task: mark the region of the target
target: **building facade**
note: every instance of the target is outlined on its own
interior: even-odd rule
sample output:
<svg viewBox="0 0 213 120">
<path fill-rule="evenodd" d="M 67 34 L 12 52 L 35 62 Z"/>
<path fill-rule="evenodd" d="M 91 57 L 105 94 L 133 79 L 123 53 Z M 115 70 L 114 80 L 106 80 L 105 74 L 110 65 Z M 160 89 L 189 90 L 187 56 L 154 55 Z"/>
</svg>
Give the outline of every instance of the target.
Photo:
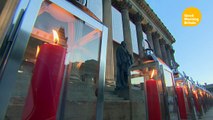
<svg viewBox="0 0 213 120">
<path fill-rule="evenodd" d="M 112 93 L 115 87 L 116 75 L 116 50 L 122 41 L 126 41 L 128 50 L 131 54 L 135 64 L 143 64 L 146 49 L 152 49 L 155 55 L 160 59 L 171 69 L 177 69 L 178 65 L 175 60 L 174 53 L 175 51 L 172 46 L 175 40 L 167 28 L 144 0 L 53 0 L 38 0 L 34 1 L 26 0 L 3 0 L 0 9 L 1 18 L 0 23 L 1 28 L 0 33 L 0 103 L 0 119 L 10 120 L 25 119 L 35 116 L 35 119 L 45 119 L 49 118 L 54 119 L 96 120 L 130 120 L 147 119 L 146 110 L 140 108 L 146 100 L 139 98 L 141 101 L 133 103 L 134 109 L 132 109 L 130 100 L 125 100 Z M 52 30 L 56 30 L 60 39 L 59 43 L 51 40 L 55 40 Z M 37 106 L 46 106 L 54 110 L 43 109 Z M 46 65 L 48 69 L 41 67 Z M 64 68 L 62 63 L 66 63 Z"/>
<path fill-rule="evenodd" d="M 152 49 L 157 57 L 163 60 L 170 68 L 175 69 L 179 66 L 178 65 L 175 60 L 174 56 L 174 52 L 175 52 L 172 46 L 172 45 L 175 41 L 175 39 L 153 11 L 146 2 L 147 1 L 141 0 L 118 1 L 109 1 L 111 8 L 104 4 L 104 13 L 107 14 L 103 16 L 105 21 L 104 21 L 105 25 L 109 28 L 109 34 L 110 36 L 112 31 L 112 37 L 114 56 L 115 55 L 116 47 L 116 43 L 119 43 L 124 40 L 127 43 L 128 49 L 133 56 L 134 54 L 135 62 L 139 59 L 143 59 L 145 50 L 148 47 L 146 42 L 144 40 L 148 40 Z M 114 73 L 108 73 L 108 71 L 110 71 L 114 68 L 107 68 L 106 77 L 106 79 L 113 79 L 115 78 L 111 75 Z M 111 62 L 109 62 L 111 60 L 107 60 L 110 64 L 112 64 L 108 66 L 115 66 L 115 60 Z M 109 20 L 113 22 L 111 23 L 105 22 L 106 21 L 110 19 L 110 16 L 112 16 L 111 20 Z M 107 51 L 109 55 L 111 52 L 111 48 Z M 111 31 L 109 26 L 113 26 L 112 27 Z M 110 44 L 109 42 L 107 47 L 111 47 L 109 46 Z M 109 15 L 111 11 L 112 15 Z M 110 11 L 109 10 L 107 11 L 106 9 L 110 9 Z M 108 38 L 108 42 L 110 41 Z"/>
</svg>

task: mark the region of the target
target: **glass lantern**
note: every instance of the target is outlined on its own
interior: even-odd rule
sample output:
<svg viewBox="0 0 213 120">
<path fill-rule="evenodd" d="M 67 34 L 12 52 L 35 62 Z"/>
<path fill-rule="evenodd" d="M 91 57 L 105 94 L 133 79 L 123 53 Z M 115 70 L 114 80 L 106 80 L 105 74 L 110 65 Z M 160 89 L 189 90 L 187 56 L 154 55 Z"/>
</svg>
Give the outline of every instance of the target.
<svg viewBox="0 0 213 120">
<path fill-rule="evenodd" d="M 14 19 L 14 23 L 17 28 L 14 32 L 15 36 L 9 40 L 13 42 L 7 57 L 4 60 L 4 66 L 0 70 L 1 81 L 0 88 L 0 104 L 0 119 L 7 119 L 14 120 L 25 119 L 38 120 L 47 119 L 51 120 L 60 119 L 91 120 L 98 120 L 103 119 L 103 113 L 104 99 L 103 95 L 105 79 L 106 50 L 107 44 L 107 36 L 108 30 L 102 23 L 88 14 L 87 11 L 79 8 L 72 3 L 67 1 L 53 0 L 33 0 L 29 1 L 25 0 L 20 3 L 18 7 L 14 18 L 17 18 L 18 22 Z M 22 11 L 20 16 L 18 16 L 20 11 Z"/>
<path fill-rule="evenodd" d="M 161 119 L 161 120 L 168 119 L 172 119 L 174 120 L 179 118 L 179 117 L 176 100 L 175 101 L 176 96 L 175 91 L 173 74 L 170 68 L 163 63 L 162 60 L 158 59 L 156 60 L 149 60 L 145 62 L 141 65 L 133 66 L 130 70 L 130 75 L 129 82 L 131 86 L 130 87 L 130 94 L 132 109 L 132 117 L 138 116 L 138 112 L 134 110 L 136 110 L 140 111 L 140 116 L 144 118 L 145 118 L 146 116 L 147 120 Z M 140 106 L 140 109 L 133 109 L 137 107 Z"/>
</svg>

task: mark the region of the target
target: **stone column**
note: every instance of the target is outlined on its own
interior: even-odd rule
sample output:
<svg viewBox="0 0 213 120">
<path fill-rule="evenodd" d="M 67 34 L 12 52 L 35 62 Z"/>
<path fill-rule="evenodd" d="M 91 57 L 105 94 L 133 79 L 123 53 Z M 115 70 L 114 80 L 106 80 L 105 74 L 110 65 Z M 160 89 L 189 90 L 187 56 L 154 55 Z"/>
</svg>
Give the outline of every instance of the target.
<svg viewBox="0 0 213 120">
<path fill-rule="evenodd" d="M 6 2 L 4 6 L 0 6 L 2 7 L 3 7 L 3 8 L 0 14 L 0 19 L 1 17 L 0 22 L 0 48 L 1 48 L 3 41 L 10 24 L 11 24 L 13 16 L 15 12 L 16 8 L 17 7 L 19 2 L 21 1 L 19 0 L 6 0 Z M 4 1 L 1 1 L 1 4 L 3 4 L 2 2 Z"/>
<path fill-rule="evenodd" d="M 166 47 L 166 50 L 168 58 L 170 68 L 174 67 L 173 64 L 174 60 L 173 62 L 171 54 L 170 52 L 171 46 L 167 44 L 165 47 Z"/>
<path fill-rule="evenodd" d="M 112 31 L 112 15 L 111 4 L 111 0 L 103 0 L 103 21 L 106 27 L 107 25 L 108 29 L 108 35 L 107 50 L 106 66 L 106 81 L 109 80 L 111 81 L 114 80 L 114 61 L 113 56 L 114 58 L 113 53 L 113 46 Z"/>
<path fill-rule="evenodd" d="M 152 31 L 153 27 L 149 24 L 145 24 L 147 25 L 143 25 L 145 26 L 143 27 L 145 32 L 147 36 L 147 38 L 149 42 L 151 49 L 153 49 L 154 52 L 154 47 L 152 37 Z"/>
<path fill-rule="evenodd" d="M 143 40 L 143 35 L 142 24 L 141 23 L 143 19 L 143 16 L 140 14 L 138 13 L 134 15 L 133 18 L 134 21 L 132 22 L 134 22 L 136 26 L 137 37 L 138 47 L 140 61 L 141 60 L 144 58 L 145 54 L 144 55 L 145 52 L 143 48 L 143 43 L 144 45 Z"/>
<path fill-rule="evenodd" d="M 171 57 L 171 58 L 173 62 L 174 69 L 176 69 L 180 66 L 179 65 L 175 60 L 174 54 L 175 52 L 173 48 L 170 49 Z"/>
<path fill-rule="evenodd" d="M 133 56 L 133 52 L 132 43 L 131 37 L 130 22 L 129 15 L 129 11 L 128 11 L 132 6 L 128 1 L 124 1 L 122 2 L 118 2 L 120 3 L 120 7 L 122 16 L 122 21 L 123 29 L 124 41 L 126 42 L 128 51 L 129 51 L 132 56 Z"/>
<path fill-rule="evenodd" d="M 170 47 L 171 58 L 174 62 L 175 61 L 174 54 L 175 51 L 171 48 Z"/>
<path fill-rule="evenodd" d="M 154 48 L 154 52 L 156 55 L 158 57 L 162 59 L 162 55 L 160 46 L 159 39 L 160 35 L 156 32 L 155 32 L 153 33 L 152 34 L 153 42 Z"/>
<path fill-rule="evenodd" d="M 163 39 L 160 39 L 160 44 L 162 55 L 163 61 L 168 65 L 169 65 L 168 58 L 165 46 L 166 43 L 165 42 Z"/>
</svg>

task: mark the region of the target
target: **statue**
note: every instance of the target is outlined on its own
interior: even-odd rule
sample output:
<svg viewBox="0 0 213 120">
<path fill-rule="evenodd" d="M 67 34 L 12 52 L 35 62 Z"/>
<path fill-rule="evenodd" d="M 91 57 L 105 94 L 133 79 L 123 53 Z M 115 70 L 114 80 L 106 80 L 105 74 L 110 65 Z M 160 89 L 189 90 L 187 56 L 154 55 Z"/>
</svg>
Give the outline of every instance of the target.
<svg viewBox="0 0 213 120">
<path fill-rule="evenodd" d="M 114 92 L 116 93 L 114 94 L 118 94 L 118 96 L 126 98 L 126 96 L 129 94 L 125 92 L 127 91 L 129 87 L 128 86 L 128 71 L 129 67 L 133 64 L 132 57 L 128 50 L 127 50 L 125 41 L 122 41 L 119 47 L 117 48 L 116 53 L 116 58 L 117 72 L 116 87 Z"/>
</svg>

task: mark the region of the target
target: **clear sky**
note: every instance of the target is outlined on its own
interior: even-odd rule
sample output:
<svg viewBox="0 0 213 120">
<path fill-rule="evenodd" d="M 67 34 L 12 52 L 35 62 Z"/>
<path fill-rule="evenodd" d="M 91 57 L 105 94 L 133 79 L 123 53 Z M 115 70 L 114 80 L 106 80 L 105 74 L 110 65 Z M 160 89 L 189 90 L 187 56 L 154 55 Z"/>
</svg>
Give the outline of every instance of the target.
<svg viewBox="0 0 213 120">
<path fill-rule="evenodd" d="M 208 84 L 213 83 L 213 27 L 213 0 L 146 0 L 150 6 L 169 30 L 176 40 L 173 46 L 175 50 L 175 57 L 178 64 L 180 64 L 179 71 L 184 71 L 188 76 L 192 77 L 194 81 L 197 81 L 202 84 L 205 82 Z M 181 21 L 181 16 L 183 11 L 189 7 L 195 7 L 199 9 L 202 14 L 202 19 L 199 25 L 194 27 L 183 27 Z"/>
</svg>

